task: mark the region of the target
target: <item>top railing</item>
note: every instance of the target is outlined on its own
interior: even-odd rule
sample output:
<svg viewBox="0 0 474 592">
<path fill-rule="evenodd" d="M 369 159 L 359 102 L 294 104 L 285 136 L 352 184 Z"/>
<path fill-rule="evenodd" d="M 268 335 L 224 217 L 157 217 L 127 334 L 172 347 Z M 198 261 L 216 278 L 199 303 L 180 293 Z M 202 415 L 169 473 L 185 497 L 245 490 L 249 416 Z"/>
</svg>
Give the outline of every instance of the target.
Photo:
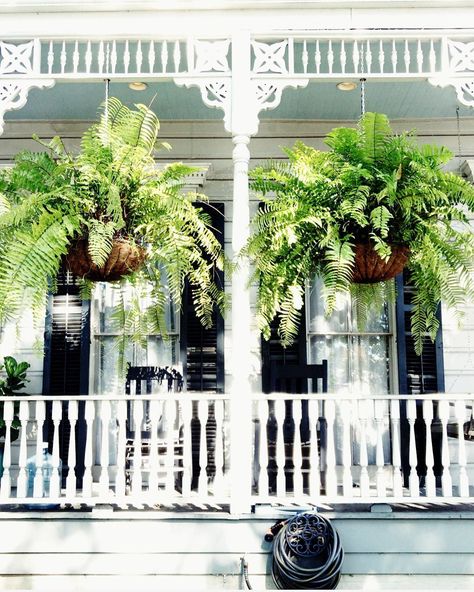
<svg viewBox="0 0 474 592">
<path fill-rule="evenodd" d="M 251 74 L 254 78 L 302 76 L 311 79 L 351 78 L 358 77 L 385 78 L 430 78 L 440 76 L 471 76 L 474 71 L 474 35 L 456 32 L 396 31 L 314 31 L 309 33 L 263 34 L 251 36 Z M 191 76 L 230 76 L 232 69 L 231 38 L 135 38 L 91 39 L 80 37 L 60 39 L 6 40 L 0 42 L 0 76 L 7 79 L 25 77 L 65 79 L 128 78 L 138 75 L 143 79 Z"/>
</svg>

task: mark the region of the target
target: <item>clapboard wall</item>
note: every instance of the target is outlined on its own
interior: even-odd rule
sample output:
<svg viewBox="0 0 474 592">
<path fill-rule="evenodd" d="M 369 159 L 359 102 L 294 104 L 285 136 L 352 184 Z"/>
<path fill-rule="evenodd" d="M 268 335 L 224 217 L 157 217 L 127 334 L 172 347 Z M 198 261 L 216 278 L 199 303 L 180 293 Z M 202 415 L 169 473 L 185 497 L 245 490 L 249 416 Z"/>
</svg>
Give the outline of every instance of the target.
<svg viewBox="0 0 474 592">
<path fill-rule="evenodd" d="M 276 519 L 257 517 L 239 520 L 214 513 L 199 513 L 170 517 L 164 512 L 138 512 L 101 510 L 95 515 L 87 512 L 18 514 L 0 513 L 0 589 L 125 590 L 182 590 L 245 589 L 241 579 L 241 557 L 245 556 L 248 563 L 250 580 L 254 589 L 274 589 L 270 576 L 272 545 L 264 541 L 264 534 Z M 367 512 L 349 513 L 325 512 L 339 532 L 345 553 L 340 589 L 365 589 L 369 586 L 378 589 L 474 589 L 474 519 L 470 513 L 448 511 L 433 513 L 406 512 L 381 514 Z"/>
<path fill-rule="evenodd" d="M 157 158 L 162 161 L 180 160 L 190 163 L 211 163 L 203 191 L 214 201 L 224 202 L 226 215 L 225 230 L 226 250 L 230 254 L 232 208 L 232 185 L 233 173 L 232 154 L 233 144 L 221 121 L 162 121 L 161 138 L 172 145 L 172 152 L 163 151 Z M 453 393 L 472 392 L 474 383 L 474 306 L 470 305 L 465 308 L 466 315 L 460 328 L 453 315 L 445 314 L 443 320 L 446 390 Z M 251 166 L 268 159 L 282 159 L 281 146 L 292 145 L 298 138 L 317 148 L 324 148 L 324 135 L 335 126 L 352 124 L 354 122 L 274 120 L 266 119 L 261 122 L 258 135 L 251 140 L 250 149 L 252 159 Z M 46 141 L 57 134 L 63 137 L 68 148 L 77 148 L 82 134 L 91 122 L 59 121 L 55 122 L 35 121 L 13 121 L 6 124 L 4 133 L 0 138 L 0 166 L 9 164 L 18 150 L 42 148 L 30 138 L 34 132 Z M 461 156 L 450 163 L 450 168 L 456 169 L 461 162 L 474 156 L 474 118 L 462 118 L 460 139 L 458 137 L 456 119 L 436 120 L 409 120 L 391 121 L 396 132 L 415 128 L 420 142 L 443 144 L 458 154 L 458 141 L 461 145 Z M 41 392 L 42 357 L 36 354 L 32 344 L 41 342 L 43 328 L 39 325 L 34 331 L 28 318 L 24 321 L 21 341 L 15 340 L 15 331 L 11 329 L 4 332 L 0 346 L 0 355 L 13 354 L 32 363 L 30 392 Z M 230 315 L 225 323 L 226 389 L 231 385 Z M 252 347 L 254 351 L 254 390 L 260 389 L 259 337 L 254 327 Z M 257 208 L 258 198 L 252 196 L 252 213 Z M 231 286 L 227 278 L 227 290 Z"/>
</svg>

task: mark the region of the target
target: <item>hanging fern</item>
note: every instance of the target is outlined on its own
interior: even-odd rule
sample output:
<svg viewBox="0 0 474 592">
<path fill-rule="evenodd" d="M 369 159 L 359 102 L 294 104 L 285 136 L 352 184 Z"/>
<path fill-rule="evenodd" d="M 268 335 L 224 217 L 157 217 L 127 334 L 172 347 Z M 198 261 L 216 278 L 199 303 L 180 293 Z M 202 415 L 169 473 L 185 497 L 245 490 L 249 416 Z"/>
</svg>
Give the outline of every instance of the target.
<svg viewBox="0 0 474 592">
<path fill-rule="evenodd" d="M 456 309 L 468 298 L 474 298 L 474 236 L 469 221 L 474 211 L 474 188 L 459 176 L 441 170 L 452 156 L 446 147 L 418 146 L 412 133 L 393 135 L 386 115 L 366 112 L 356 128 L 334 128 L 325 139 L 330 151 L 320 151 L 298 142 L 291 148 L 285 148 L 288 163 L 269 163 L 251 171 L 252 188 L 263 196 L 264 204 L 252 222 L 253 232 L 243 252 L 254 264 L 253 280 L 259 283 L 257 310 L 258 325 L 266 338 L 270 338 L 270 323 L 277 316 L 284 345 L 297 336 L 299 317 L 294 295 L 318 274 L 323 278 L 327 314 L 334 309 L 337 294 L 351 291 L 356 303 L 357 315 L 360 321 L 369 314 L 371 306 L 393 292 L 393 288 L 373 285 L 356 285 L 352 284 L 355 262 L 353 247 L 361 243 L 371 245 L 381 260 L 389 260 L 394 246 L 405 245 L 409 248 L 408 266 L 416 292 L 411 323 L 416 350 L 419 354 L 428 334 L 434 340 L 438 326 L 436 314 L 441 299 L 448 306 Z"/>
<path fill-rule="evenodd" d="M 219 240 L 215 237 L 209 218 L 200 210 L 198 202 L 208 200 L 204 195 L 183 192 L 187 176 L 198 170 L 178 162 L 159 169 L 154 159 L 160 124 L 154 112 L 143 104 L 131 109 L 114 97 L 102 106 L 100 120 L 83 133 L 80 154 L 73 156 L 67 152 L 61 139 L 57 137 L 46 143 L 36 138 L 46 150 L 40 153 L 22 152 L 17 156 L 13 168 L 0 172 L 0 320 L 17 318 L 24 308 L 32 306 L 37 314 L 41 314 L 47 291 L 55 282 L 55 277 L 69 250 L 73 251 L 78 239 L 87 239 L 87 250 L 92 262 L 101 269 L 108 267 L 113 242 L 128 243 L 147 255 L 142 268 L 126 276 L 121 281 L 123 286 L 131 284 L 138 295 L 143 286 L 151 286 L 148 311 L 139 307 L 138 298 L 117 319 L 125 334 L 141 344 L 148 330 L 165 335 L 167 330 L 164 313 L 168 298 L 179 308 L 185 281 L 191 282 L 196 312 L 205 326 L 210 326 L 216 305 L 222 312 L 225 306 L 223 287 L 216 283 L 217 271 L 226 265 Z M 91 288 L 86 274 L 84 278 L 84 296 L 90 296 Z M 137 256 L 138 265 L 143 259 Z"/>
</svg>

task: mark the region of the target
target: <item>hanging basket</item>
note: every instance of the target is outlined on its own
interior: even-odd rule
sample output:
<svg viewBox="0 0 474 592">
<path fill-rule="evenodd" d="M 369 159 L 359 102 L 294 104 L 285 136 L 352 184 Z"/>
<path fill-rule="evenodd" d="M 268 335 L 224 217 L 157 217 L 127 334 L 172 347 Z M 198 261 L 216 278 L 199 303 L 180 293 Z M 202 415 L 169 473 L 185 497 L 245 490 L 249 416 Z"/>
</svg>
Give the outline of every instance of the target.
<svg viewBox="0 0 474 592">
<path fill-rule="evenodd" d="M 388 280 L 401 273 L 408 260 L 409 252 L 409 247 L 398 245 L 391 245 L 392 253 L 388 260 L 383 260 L 376 252 L 372 244 L 369 243 L 355 244 L 355 256 L 354 269 L 352 281 L 355 283 L 363 283 L 367 284 L 381 282 Z"/>
<path fill-rule="evenodd" d="M 66 258 L 66 264 L 68 269 L 75 275 L 82 278 L 94 281 L 115 281 L 138 270 L 144 262 L 147 254 L 143 248 L 123 238 L 118 238 L 114 239 L 112 249 L 108 258 L 104 266 L 100 267 L 93 262 L 88 251 L 88 240 L 83 238 L 75 241 L 71 246 Z"/>
</svg>

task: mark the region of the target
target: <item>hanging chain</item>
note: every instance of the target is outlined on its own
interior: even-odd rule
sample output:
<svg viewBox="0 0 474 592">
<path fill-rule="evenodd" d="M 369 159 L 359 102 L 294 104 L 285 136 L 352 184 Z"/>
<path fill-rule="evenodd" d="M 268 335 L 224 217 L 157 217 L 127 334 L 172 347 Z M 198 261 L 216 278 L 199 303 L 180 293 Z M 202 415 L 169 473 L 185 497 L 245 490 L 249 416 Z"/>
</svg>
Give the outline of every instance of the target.
<svg viewBox="0 0 474 592">
<path fill-rule="evenodd" d="M 461 150 L 461 140 L 460 127 L 460 123 L 459 106 L 457 106 L 456 109 L 457 130 L 458 148 L 458 154 L 459 162 L 460 164 Z"/>
<path fill-rule="evenodd" d="M 361 112 L 361 116 L 365 115 L 366 109 L 365 84 L 367 78 L 362 78 L 360 79 L 361 87 L 360 106 Z"/>
<path fill-rule="evenodd" d="M 365 72 L 364 66 L 365 54 L 363 42 L 361 46 L 360 59 L 360 72 L 362 76 L 360 79 L 360 106 L 361 116 L 365 115 L 366 109 L 365 85 L 366 79 L 364 76 Z"/>
<path fill-rule="evenodd" d="M 105 111 L 104 111 L 106 127 L 106 145 L 108 145 L 108 133 L 109 113 L 109 109 L 108 105 L 109 101 L 109 93 L 110 79 L 106 78 L 108 79 L 105 79 Z"/>
</svg>

